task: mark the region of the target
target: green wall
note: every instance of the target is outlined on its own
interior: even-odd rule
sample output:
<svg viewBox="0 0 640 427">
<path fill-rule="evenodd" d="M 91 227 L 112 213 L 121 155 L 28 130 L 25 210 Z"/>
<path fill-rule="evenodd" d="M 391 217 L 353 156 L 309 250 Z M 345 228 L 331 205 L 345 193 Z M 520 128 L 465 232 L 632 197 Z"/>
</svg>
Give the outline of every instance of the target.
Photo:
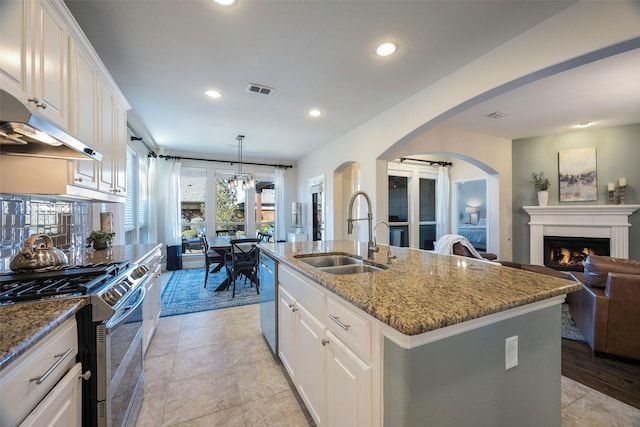
<svg viewBox="0 0 640 427">
<path fill-rule="evenodd" d="M 640 124 L 596 129 L 584 129 L 551 136 L 536 137 L 514 140 L 512 148 L 513 181 L 512 185 L 513 221 L 513 260 L 524 263 L 529 262 L 529 216 L 521 207 L 526 206 L 537 205 L 537 197 L 533 186 L 530 182 L 531 173 L 542 171 L 550 178 L 551 184 L 549 191 L 549 205 L 573 204 L 603 205 L 608 203 L 607 182 L 617 182 L 619 177 L 627 177 L 626 204 L 640 204 Z M 598 201 L 560 203 L 558 183 L 558 151 L 569 149 L 596 147 L 597 166 Z M 640 259 L 640 211 L 636 211 L 631 217 L 629 258 Z"/>
</svg>

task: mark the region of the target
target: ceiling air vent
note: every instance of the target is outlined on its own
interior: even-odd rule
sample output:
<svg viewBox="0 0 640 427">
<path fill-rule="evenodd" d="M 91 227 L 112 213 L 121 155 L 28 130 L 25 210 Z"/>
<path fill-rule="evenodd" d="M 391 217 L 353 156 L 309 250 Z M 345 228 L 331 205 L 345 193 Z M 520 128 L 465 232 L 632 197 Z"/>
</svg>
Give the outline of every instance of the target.
<svg viewBox="0 0 640 427">
<path fill-rule="evenodd" d="M 503 118 L 507 116 L 507 114 L 499 111 L 495 111 L 495 112 L 488 114 L 485 116 L 494 119 L 498 119 Z"/>
<path fill-rule="evenodd" d="M 250 83 L 247 87 L 247 91 L 263 95 L 267 95 L 268 96 L 272 94 L 273 88 L 257 84 Z"/>
</svg>

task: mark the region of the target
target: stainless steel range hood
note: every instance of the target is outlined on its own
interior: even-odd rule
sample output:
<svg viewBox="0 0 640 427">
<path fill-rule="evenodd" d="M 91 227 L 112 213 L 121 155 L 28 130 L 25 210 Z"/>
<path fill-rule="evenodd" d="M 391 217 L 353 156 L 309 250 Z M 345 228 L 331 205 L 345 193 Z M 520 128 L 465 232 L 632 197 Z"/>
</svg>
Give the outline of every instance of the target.
<svg viewBox="0 0 640 427">
<path fill-rule="evenodd" d="M 62 129 L 30 111 L 26 106 L 13 96 L 4 90 L 0 90 L 0 154 L 20 156 L 70 159 L 91 160 L 101 161 L 102 154 Z"/>
</svg>

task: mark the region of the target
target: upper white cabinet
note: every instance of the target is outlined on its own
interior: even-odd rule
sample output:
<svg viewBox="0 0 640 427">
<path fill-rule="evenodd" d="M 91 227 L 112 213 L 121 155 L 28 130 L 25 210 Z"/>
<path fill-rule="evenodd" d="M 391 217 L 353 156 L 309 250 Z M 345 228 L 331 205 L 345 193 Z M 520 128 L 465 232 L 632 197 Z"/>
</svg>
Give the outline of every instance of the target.
<svg viewBox="0 0 640 427">
<path fill-rule="evenodd" d="M 47 2 L 34 2 L 32 19 L 33 27 L 32 36 L 33 34 L 32 62 L 31 67 L 27 66 L 27 88 L 28 102 L 37 108 L 40 115 L 45 117 L 63 127 L 68 129 L 68 96 L 69 92 L 68 83 L 68 56 L 69 36 L 66 25 L 62 19 Z M 30 54 L 27 44 L 27 59 Z"/>
<path fill-rule="evenodd" d="M 70 46 L 70 76 L 71 108 L 72 112 L 70 130 L 83 141 L 91 141 L 96 149 L 95 143 L 97 139 L 97 108 L 98 96 L 97 87 L 100 77 L 96 66 L 82 48 L 72 39 Z M 99 163 L 92 161 L 76 161 L 74 165 L 74 170 L 72 174 L 73 183 L 78 186 L 98 190 L 98 183 Z"/>
<path fill-rule="evenodd" d="M 127 111 L 130 106 L 84 35 L 62 0 L 0 1 L 0 81 L 2 88 L 20 100 L 33 111 L 53 122 L 96 149 L 104 156 L 101 162 L 82 160 L 68 161 L 68 167 L 59 167 L 60 161 L 48 159 L 32 159 L 32 168 L 43 169 L 56 168 L 55 175 L 45 188 L 40 180 L 28 180 L 10 184 L 0 183 L 0 192 L 18 193 L 63 194 L 113 202 L 124 202 L 126 194 Z M 2 158 L 2 168 L 18 170 L 20 161 L 14 158 Z"/>
<path fill-rule="evenodd" d="M 3 88 L 15 96 L 32 109 L 37 110 L 38 114 L 65 128 L 68 128 L 68 58 L 69 34 L 65 23 L 60 15 L 56 13 L 48 2 L 26 1 L 0 1 L 0 40 L 2 51 L 0 58 L 0 79 Z"/>
<path fill-rule="evenodd" d="M 8 91 L 17 97 L 26 101 L 26 70 L 27 66 L 26 59 L 26 43 L 25 36 L 27 33 L 26 27 L 27 15 L 31 16 L 31 12 L 30 3 L 18 1 L 0 1 L 0 52 L 0 82 L 3 89 Z"/>
</svg>

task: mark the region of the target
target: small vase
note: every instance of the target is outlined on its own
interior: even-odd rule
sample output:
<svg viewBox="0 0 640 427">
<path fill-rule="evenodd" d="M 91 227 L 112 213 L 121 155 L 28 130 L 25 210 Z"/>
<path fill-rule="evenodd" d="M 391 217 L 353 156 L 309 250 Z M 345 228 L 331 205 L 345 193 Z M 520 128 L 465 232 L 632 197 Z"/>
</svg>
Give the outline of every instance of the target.
<svg viewBox="0 0 640 427">
<path fill-rule="evenodd" d="M 97 250 L 107 249 L 109 245 L 109 242 L 105 240 L 96 240 L 94 241 L 93 242 L 93 247 L 96 251 Z"/>
<path fill-rule="evenodd" d="M 538 191 L 537 195 L 538 197 L 538 205 L 541 206 L 547 206 L 548 200 L 548 191 L 544 190 L 546 191 Z"/>
</svg>

